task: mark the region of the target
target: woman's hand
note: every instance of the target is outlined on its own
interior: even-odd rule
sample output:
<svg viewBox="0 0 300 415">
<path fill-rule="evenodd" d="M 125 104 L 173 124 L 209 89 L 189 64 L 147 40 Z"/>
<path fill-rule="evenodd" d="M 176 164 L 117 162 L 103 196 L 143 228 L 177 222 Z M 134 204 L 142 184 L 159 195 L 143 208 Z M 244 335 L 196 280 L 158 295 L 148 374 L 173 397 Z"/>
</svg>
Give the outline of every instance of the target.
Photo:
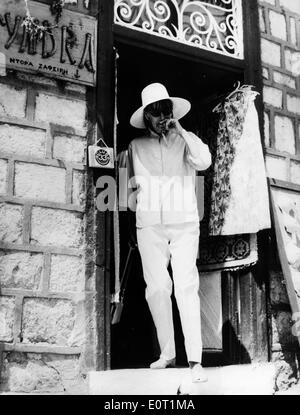
<svg viewBox="0 0 300 415">
<path fill-rule="evenodd" d="M 181 135 L 182 135 L 183 129 L 178 120 L 173 118 L 166 120 L 166 127 L 167 133 L 171 133 L 169 134 L 175 133 Z"/>
</svg>

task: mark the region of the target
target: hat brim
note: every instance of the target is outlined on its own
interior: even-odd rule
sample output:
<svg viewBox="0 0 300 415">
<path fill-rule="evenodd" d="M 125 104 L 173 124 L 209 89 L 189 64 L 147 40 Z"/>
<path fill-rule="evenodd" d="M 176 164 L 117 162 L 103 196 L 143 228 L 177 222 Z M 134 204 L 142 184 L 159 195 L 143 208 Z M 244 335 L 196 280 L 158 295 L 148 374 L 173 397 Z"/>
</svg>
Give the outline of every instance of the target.
<svg viewBox="0 0 300 415">
<path fill-rule="evenodd" d="M 189 101 L 185 99 L 177 97 L 171 97 L 167 99 L 170 99 L 173 103 L 173 117 L 176 119 L 180 119 L 184 117 L 190 110 L 191 109 L 191 105 Z M 144 110 L 145 106 L 142 106 L 134 112 L 130 119 L 130 123 L 133 127 L 141 129 L 147 128 L 146 127 L 144 123 Z"/>
</svg>

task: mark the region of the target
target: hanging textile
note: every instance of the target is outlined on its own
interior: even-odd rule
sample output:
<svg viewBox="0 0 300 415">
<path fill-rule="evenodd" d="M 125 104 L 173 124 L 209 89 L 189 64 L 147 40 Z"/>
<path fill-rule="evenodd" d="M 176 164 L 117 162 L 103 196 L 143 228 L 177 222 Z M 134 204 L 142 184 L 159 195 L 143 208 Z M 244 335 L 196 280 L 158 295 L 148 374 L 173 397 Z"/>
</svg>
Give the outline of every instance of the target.
<svg viewBox="0 0 300 415">
<path fill-rule="evenodd" d="M 254 103 L 257 92 L 251 91 L 251 87 L 237 90 L 220 108 L 220 118 L 217 139 L 217 149 L 213 162 L 213 170 L 209 235 L 232 235 L 257 232 L 270 227 L 270 218 L 267 182 L 259 128 L 258 117 Z"/>
</svg>

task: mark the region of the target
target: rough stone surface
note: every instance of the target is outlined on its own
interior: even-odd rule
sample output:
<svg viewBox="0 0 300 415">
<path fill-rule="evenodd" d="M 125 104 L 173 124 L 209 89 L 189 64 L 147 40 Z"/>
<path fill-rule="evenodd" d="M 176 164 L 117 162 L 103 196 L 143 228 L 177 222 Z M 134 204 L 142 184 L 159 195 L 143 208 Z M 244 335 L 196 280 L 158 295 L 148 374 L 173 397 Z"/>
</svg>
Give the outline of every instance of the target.
<svg viewBox="0 0 300 415">
<path fill-rule="evenodd" d="M 266 154 L 266 168 L 268 177 L 270 177 L 282 180 L 287 180 L 287 169 L 286 162 L 284 159 L 270 156 Z"/>
<path fill-rule="evenodd" d="M 272 360 L 274 361 L 276 368 L 276 372 L 275 386 L 277 390 L 286 390 L 292 385 L 296 384 L 299 376 L 299 368 L 297 362 L 297 356 L 295 352 L 289 352 L 273 352 L 272 356 Z"/>
<path fill-rule="evenodd" d="M 22 243 L 23 221 L 23 207 L 18 205 L 10 204 L 0 203 L 0 242 L 13 243 Z"/>
<path fill-rule="evenodd" d="M 79 359 L 77 355 L 66 356 L 62 355 L 26 353 L 10 352 L 4 354 L 3 365 L 3 374 L 1 382 L 1 390 L 5 391 L 25 393 L 44 393 L 42 392 L 55 393 L 64 392 L 71 393 L 82 392 L 83 386 L 83 381 L 80 375 L 80 370 Z"/>
<path fill-rule="evenodd" d="M 300 115 L 300 97 L 294 96 L 288 94 L 287 97 L 287 108 L 289 111 Z"/>
<path fill-rule="evenodd" d="M 280 0 L 280 5 L 290 10 L 291 11 L 300 15 L 300 3 L 299 1 L 291 0 Z"/>
<path fill-rule="evenodd" d="M 75 318 L 75 311 L 71 301 L 58 299 L 34 298 L 25 298 L 23 306 L 22 325 L 22 343 L 35 343 L 50 344 L 62 346 L 68 346 L 70 337 L 74 326 Z"/>
<path fill-rule="evenodd" d="M 261 32 L 266 32 L 266 26 L 264 14 L 263 10 L 260 6 L 259 11 L 259 18 L 260 28 Z"/>
<path fill-rule="evenodd" d="M 72 199 L 73 203 L 80 206 L 84 206 L 86 199 L 85 175 L 83 172 L 77 171 L 75 170 L 73 174 L 73 182 L 72 195 Z"/>
<path fill-rule="evenodd" d="M 7 179 L 8 177 L 7 172 L 8 164 L 7 160 L 1 159 L 0 160 L 0 194 L 6 194 L 7 190 Z"/>
<path fill-rule="evenodd" d="M 287 26 L 285 16 L 282 14 L 277 13 L 272 10 L 269 11 L 270 28 L 272 36 L 274 36 L 284 40 L 287 40 Z"/>
<path fill-rule="evenodd" d="M 11 154 L 18 155 L 33 156 L 31 157 L 43 158 L 45 157 L 46 135 L 44 130 L 22 127 L 15 126 L 6 124 L 0 124 L 0 151 Z"/>
<path fill-rule="evenodd" d="M 86 126 L 86 122 L 85 118 L 86 114 L 86 103 L 83 101 L 68 99 L 46 94 L 40 93 L 37 98 L 36 103 L 36 121 L 43 121 L 65 126 L 70 126 L 76 129 L 84 129 Z"/>
<path fill-rule="evenodd" d="M 274 344 L 278 343 L 283 346 L 287 346 L 296 345 L 297 341 L 296 337 L 292 333 L 292 316 L 290 312 L 282 311 L 277 311 L 279 312 L 274 312 L 272 320 L 273 332 L 273 342 Z"/>
<path fill-rule="evenodd" d="M 300 185 L 300 163 L 298 162 L 291 161 L 291 166 L 290 170 L 291 176 L 291 180 L 292 182 Z"/>
<path fill-rule="evenodd" d="M 26 96 L 26 90 L 2 84 L 0 84 L 0 114 L 8 117 L 25 118 Z"/>
<path fill-rule="evenodd" d="M 62 255 L 52 255 L 51 258 L 50 286 L 50 290 L 56 292 L 76 292 L 83 291 L 84 287 L 84 266 L 83 259 L 79 257 L 70 256 Z"/>
<path fill-rule="evenodd" d="M 286 151 L 290 153 L 295 154 L 295 133 L 293 123 L 291 119 L 287 117 L 283 116 L 275 115 L 275 148 L 281 151 Z"/>
<path fill-rule="evenodd" d="M 285 49 L 284 55 L 285 57 L 285 66 L 287 70 L 291 72 L 294 76 L 299 76 L 300 74 L 300 52 L 289 49 Z"/>
<path fill-rule="evenodd" d="M 265 112 L 264 115 L 264 138 L 266 147 L 270 147 L 270 122 L 268 113 Z"/>
<path fill-rule="evenodd" d="M 294 18 L 290 18 L 290 25 L 291 37 L 291 41 L 295 46 L 297 43 L 297 35 L 296 20 Z"/>
<path fill-rule="evenodd" d="M 36 290 L 39 288 L 43 267 L 43 254 L 38 254 L 26 252 L 7 252 L 0 254 L 0 284 L 2 288 L 18 288 L 23 289 Z"/>
<path fill-rule="evenodd" d="M 274 80 L 275 82 L 286 86 L 293 89 L 296 89 L 296 83 L 295 79 L 289 76 L 276 71 L 274 71 Z"/>
<path fill-rule="evenodd" d="M 0 341 L 5 342 L 12 342 L 13 340 L 13 326 L 14 318 L 15 300 L 13 297 L 5 296 L 0 296 Z"/>
<path fill-rule="evenodd" d="M 19 197 L 33 199 L 56 202 L 65 203 L 66 199 L 65 185 L 66 175 L 66 171 L 65 169 L 49 166 L 44 166 L 36 164 L 18 162 L 15 166 L 15 195 Z"/>
<path fill-rule="evenodd" d="M 277 44 L 266 39 L 262 38 L 261 41 L 261 47 L 262 61 L 267 64 L 280 67 L 281 65 L 281 55 L 280 46 Z"/>
<path fill-rule="evenodd" d="M 85 158 L 86 140 L 80 137 L 58 136 L 54 137 L 53 156 L 54 158 L 61 159 L 69 162 L 78 163 L 85 163 Z"/>
<path fill-rule="evenodd" d="M 281 271 L 270 271 L 270 300 L 272 305 L 287 304 L 289 304 L 289 301 L 287 293 L 286 286 L 284 282 L 284 277 Z"/>
<path fill-rule="evenodd" d="M 279 108 L 282 108 L 282 97 L 283 95 L 282 91 L 276 88 L 265 86 L 264 85 L 263 94 L 264 102 L 268 104 L 269 105 Z"/>
<path fill-rule="evenodd" d="M 79 247 L 82 241 L 82 221 L 78 215 L 78 214 L 71 212 L 57 209 L 50 209 L 37 207 L 33 207 L 32 211 L 31 234 L 31 243 L 34 244 L 51 245 L 71 247 Z"/>
</svg>

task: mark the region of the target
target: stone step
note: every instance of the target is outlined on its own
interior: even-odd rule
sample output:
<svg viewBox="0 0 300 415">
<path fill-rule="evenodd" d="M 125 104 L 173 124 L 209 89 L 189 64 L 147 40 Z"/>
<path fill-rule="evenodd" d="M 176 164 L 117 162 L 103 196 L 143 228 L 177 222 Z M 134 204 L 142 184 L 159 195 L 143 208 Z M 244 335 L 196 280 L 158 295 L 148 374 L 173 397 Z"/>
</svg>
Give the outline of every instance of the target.
<svg viewBox="0 0 300 415">
<path fill-rule="evenodd" d="M 256 364 L 236 365 L 205 368 L 208 376 L 208 382 L 195 384 L 191 382 L 190 374 L 188 368 L 172 368 L 159 370 L 143 369 L 125 369 L 94 372 L 89 372 L 88 381 L 90 395 L 175 395 L 179 394 L 184 395 L 270 395 L 274 394 L 275 381 L 275 366 L 271 363 L 254 363 Z"/>
</svg>

